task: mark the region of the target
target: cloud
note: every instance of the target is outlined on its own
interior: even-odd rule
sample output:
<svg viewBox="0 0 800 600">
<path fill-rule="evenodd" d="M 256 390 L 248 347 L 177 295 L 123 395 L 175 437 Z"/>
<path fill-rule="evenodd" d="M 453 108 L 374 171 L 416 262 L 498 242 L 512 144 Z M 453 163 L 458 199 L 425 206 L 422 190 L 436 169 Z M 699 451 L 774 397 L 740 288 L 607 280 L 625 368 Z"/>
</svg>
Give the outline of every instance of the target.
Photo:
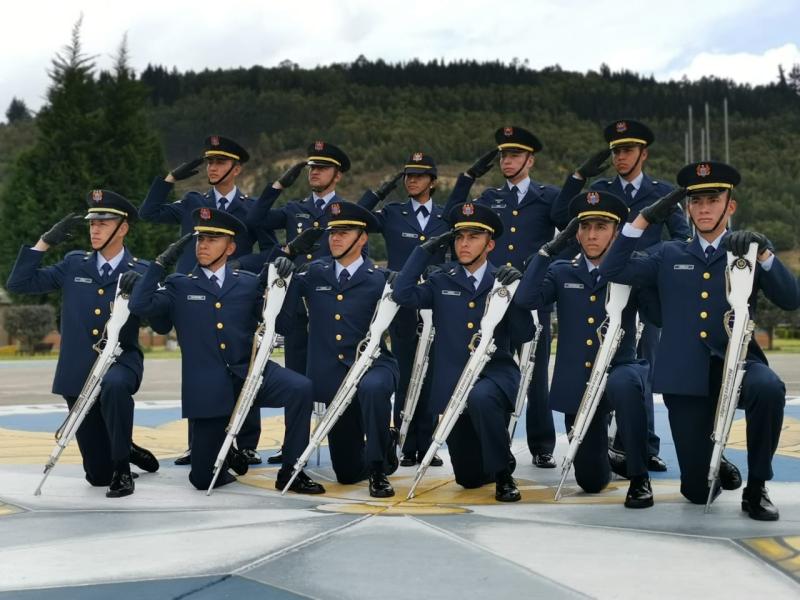
<svg viewBox="0 0 800 600">
<path fill-rule="evenodd" d="M 710 76 L 755 84 L 767 84 L 776 82 L 778 77 L 778 66 L 782 64 L 787 72 L 795 64 L 800 64 L 800 49 L 795 43 L 788 43 L 781 46 L 769 49 L 759 54 L 743 52 L 724 54 L 719 53 L 703 52 L 695 56 L 688 65 L 664 74 L 658 79 L 680 79 L 684 76 L 691 80 L 695 80 L 705 76 Z"/>
</svg>

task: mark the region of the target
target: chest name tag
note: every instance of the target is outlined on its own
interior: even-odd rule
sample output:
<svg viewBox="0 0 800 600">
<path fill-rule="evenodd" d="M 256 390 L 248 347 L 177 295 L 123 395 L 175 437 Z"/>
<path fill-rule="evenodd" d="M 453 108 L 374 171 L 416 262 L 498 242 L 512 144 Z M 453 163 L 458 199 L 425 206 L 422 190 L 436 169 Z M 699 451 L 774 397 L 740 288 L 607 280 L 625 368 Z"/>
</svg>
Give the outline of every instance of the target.
<svg viewBox="0 0 800 600">
<path fill-rule="evenodd" d="M 204 301 L 206 300 L 206 296 L 204 295 L 187 295 L 187 300 L 190 301 Z"/>
<path fill-rule="evenodd" d="M 497 202 L 493 204 L 491 208 L 494 209 L 502 209 L 507 208 L 507 204 L 504 202 Z"/>
<path fill-rule="evenodd" d="M 90 284 L 94 282 L 91 278 L 79 277 L 75 276 L 77 277 L 74 277 L 74 282 L 79 283 L 88 283 Z"/>
<path fill-rule="evenodd" d="M 317 286 L 315 289 L 315 291 L 328 291 L 332 290 L 332 286 Z"/>
<path fill-rule="evenodd" d="M 402 237 L 405 238 L 411 238 L 416 239 L 419 237 L 418 234 L 409 232 L 402 232 Z"/>
<path fill-rule="evenodd" d="M 447 296 L 461 296 L 461 291 L 453 290 L 443 290 L 442 289 L 441 294 Z"/>
<path fill-rule="evenodd" d="M 566 289 L 584 289 L 584 286 L 585 287 L 583 283 L 564 283 L 563 287 Z"/>
<path fill-rule="evenodd" d="M 694 270 L 695 265 L 693 264 L 674 264 L 673 267 L 674 270 Z"/>
<path fill-rule="evenodd" d="M 297 218 L 303 219 L 307 219 L 311 218 L 311 215 L 308 213 L 296 213 L 295 216 Z"/>
</svg>

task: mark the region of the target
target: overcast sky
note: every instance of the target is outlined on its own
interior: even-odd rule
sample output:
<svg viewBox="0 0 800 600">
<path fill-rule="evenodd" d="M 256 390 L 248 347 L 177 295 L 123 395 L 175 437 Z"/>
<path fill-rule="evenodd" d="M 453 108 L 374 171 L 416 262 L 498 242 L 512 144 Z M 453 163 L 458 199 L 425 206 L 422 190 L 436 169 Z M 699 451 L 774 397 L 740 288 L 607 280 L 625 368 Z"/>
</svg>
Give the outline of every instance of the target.
<svg viewBox="0 0 800 600">
<path fill-rule="evenodd" d="M 779 63 L 788 69 L 800 60 L 800 2 L 796 0 L 548 0 L 462 0 L 450 2 L 431 0 L 330 0 L 274 1 L 219 0 L 215 2 L 174 0 L 127 2 L 92 0 L 24 0 L 3 5 L 4 32 L 0 42 L 0 120 L 13 96 L 23 98 L 30 108 L 39 109 L 48 83 L 47 73 L 52 57 L 69 41 L 72 24 L 83 14 L 82 40 L 86 54 L 97 55 L 98 68 L 108 68 L 123 36 L 127 32 L 132 64 L 140 72 L 148 63 L 188 70 L 259 65 L 274 66 L 286 58 L 305 67 L 353 60 L 360 55 L 392 61 L 427 59 L 528 60 L 532 69 L 553 65 L 584 72 L 605 62 L 614 70 L 629 69 L 664 80 L 713 75 L 756 84 L 775 82 Z"/>
</svg>

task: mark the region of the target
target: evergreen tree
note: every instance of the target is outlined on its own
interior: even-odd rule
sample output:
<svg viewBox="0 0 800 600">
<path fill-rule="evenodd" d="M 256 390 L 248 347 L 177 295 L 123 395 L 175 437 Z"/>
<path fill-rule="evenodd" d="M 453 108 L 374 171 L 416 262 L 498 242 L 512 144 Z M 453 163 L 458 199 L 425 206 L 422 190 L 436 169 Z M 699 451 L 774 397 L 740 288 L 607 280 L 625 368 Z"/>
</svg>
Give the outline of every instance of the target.
<svg viewBox="0 0 800 600">
<path fill-rule="evenodd" d="M 24 100 L 13 97 L 5 114 L 9 124 L 14 124 L 23 121 L 28 121 L 32 119 L 32 116 Z"/>
</svg>

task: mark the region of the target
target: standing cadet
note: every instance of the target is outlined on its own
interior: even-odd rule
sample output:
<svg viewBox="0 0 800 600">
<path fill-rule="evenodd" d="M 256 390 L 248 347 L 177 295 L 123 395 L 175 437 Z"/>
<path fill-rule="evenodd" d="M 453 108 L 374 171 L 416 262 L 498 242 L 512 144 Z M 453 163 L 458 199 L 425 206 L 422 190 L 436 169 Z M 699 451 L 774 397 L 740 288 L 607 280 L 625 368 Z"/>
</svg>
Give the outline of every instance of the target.
<svg viewBox="0 0 800 600">
<path fill-rule="evenodd" d="M 535 163 L 535 156 L 544 147 L 536 135 L 520 127 L 502 127 L 495 132 L 497 151 L 489 152 L 477 160 L 464 174 L 460 175 L 445 208 L 446 214 L 454 204 L 465 201 L 475 180 L 489 170 L 498 151 L 500 155 L 499 164 L 506 182 L 501 188 L 487 188 L 475 201 L 491 208 L 500 216 L 504 226 L 504 233 L 496 239 L 496 246 L 489 258 L 494 265 L 509 265 L 523 271 L 525 260 L 554 236 L 555 224 L 551 217 L 551 207 L 559 192 L 557 187 L 538 183 L 530 179 L 530 172 Z M 550 321 L 552 306 L 541 307 L 538 313 L 542 329 L 535 355 L 535 367 L 527 395 L 526 423 L 527 441 L 534 465 L 541 468 L 555 468 L 553 453 L 555 445 L 555 432 L 552 413 L 548 406 L 548 368 L 551 340 Z"/>
<path fill-rule="evenodd" d="M 198 489 L 207 489 L 211 482 L 214 462 L 226 436 L 225 429 L 248 371 L 254 334 L 263 303 L 263 282 L 251 272 L 231 269 L 227 261 L 236 251 L 234 238 L 244 232 L 245 226 L 230 213 L 202 206 L 193 212 L 194 231 L 173 244 L 151 263 L 145 276 L 137 283 L 130 300 L 130 310 L 142 316 L 166 319 L 176 330 L 182 351 L 182 415 L 190 420 L 193 442 L 189 480 Z M 286 462 L 277 475 L 276 488 L 283 489 L 291 475 L 294 462 L 308 443 L 312 405 L 311 384 L 307 378 L 269 361 L 264 373 L 264 381 L 255 402 L 256 406 L 284 407 L 286 428 L 284 442 Z M 176 273 L 167 277 L 160 290 L 159 285 L 186 245 L 195 239 L 196 267 L 188 274 Z M 290 488 L 294 492 L 308 494 L 324 493 L 324 488 L 301 472 Z M 235 450 L 229 457 L 231 466 L 239 475 L 247 472 L 247 460 L 241 461 Z M 220 486 L 236 480 L 224 469 L 215 485 Z"/>
<path fill-rule="evenodd" d="M 769 300 L 785 310 L 792 310 L 800 306 L 800 290 L 796 279 L 772 252 L 770 243 L 762 234 L 746 231 L 727 232 L 726 225 L 738 206 L 733 195 L 741 177 L 733 167 L 716 161 L 688 164 L 678 173 L 677 182 L 681 188 L 643 209 L 633 222 L 626 224 L 601 266 L 601 273 L 612 281 L 658 287 L 663 325 L 654 377 L 654 389 L 664 397 L 681 472 L 681 493 L 693 503 L 705 504 L 709 491 L 707 477 L 712 449 L 711 437 L 728 338 L 724 316 L 729 307 L 726 297 L 726 249 L 742 257 L 751 242 L 758 242 L 758 256 L 750 305 L 754 310 L 756 293 L 760 288 Z M 745 411 L 747 432 L 748 480 L 742 496 L 742 509 L 755 520 L 777 520 L 780 515 L 767 494 L 765 482 L 773 477 L 771 462 L 779 440 L 785 402 L 785 385 L 768 366 L 763 353 L 754 341 L 749 345 L 739 404 Z M 639 239 L 650 226 L 664 221 L 688 191 L 688 214 L 698 233 L 689 243 L 665 242 L 662 247 L 650 255 L 632 256 Z"/>
<path fill-rule="evenodd" d="M 505 265 L 498 269 L 487 260 L 497 240 L 503 233 L 503 225 L 498 215 L 483 205 L 470 202 L 454 206 L 446 216 L 453 229 L 427 241 L 414 250 L 396 280 L 393 297 L 402 306 L 433 309 L 433 322 L 436 332 L 433 345 L 431 395 L 433 414 L 443 413 L 469 358 L 471 342 L 480 325 L 487 299 L 496 279 L 506 286 L 519 278 L 522 274 L 513 267 Z M 494 331 L 495 350 L 468 397 L 466 408 L 456 423 L 447 441 L 456 480 L 464 488 L 476 488 L 492 481 L 496 483 L 495 499 L 504 502 L 515 502 L 521 498 L 512 475 L 514 463 L 507 429 L 520 379 L 520 371 L 512 356 L 512 348 L 532 338 L 533 330 L 530 313 L 512 305 Z M 452 241 L 458 263 L 448 269 L 432 273 L 424 283 L 418 284 L 419 278 L 437 254 L 447 248 Z"/>
<path fill-rule="evenodd" d="M 628 209 L 622 199 L 603 191 L 576 195 L 569 207 L 570 224 L 552 241 L 544 245 L 530 263 L 514 298 L 515 303 L 530 310 L 555 302 L 559 326 L 559 341 L 550 393 L 551 408 L 564 413 L 567 432 L 572 428 L 597 355 L 600 342 L 597 333 L 606 317 L 605 304 L 607 281 L 599 276 L 598 268 L 622 224 L 626 222 Z M 620 435 L 627 450 L 627 477 L 631 480 L 624 504 L 629 508 L 645 508 L 653 505 L 653 495 L 648 470 L 646 395 L 648 366 L 646 361 L 636 361 L 636 290 L 622 314 L 623 338 L 611 362 L 604 394 L 574 460 L 576 482 L 585 492 L 598 493 L 607 486 L 611 475 L 607 448 L 608 412 L 615 410 Z M 576 236 L 582 252 L 572 260 L 551 260 L 576 240 Z"/>
<path fill-rule="evenodd" d="M 569 221 L 567 213 L 570 200 L 580 191 L 588 179 L 602 173 L 608 165 L 604 163 L 610 155 L 617 177 L 598 179 L 589 186 L 591 190 L 608 192 L 624 200 L 629 209 L 627 220 L 632 222 L 641 210 L 672 190 L 672 186 L 664 182 L 654 180 L 643 171 L 650 147 L 655 139 L 652 130 L 643 123 L 633 120 L 618 120 L 607 125 L 603 132 L 608 148 L 592 156 L 579 166 L 573 174 L 567 177 L 560 195 L 554 203 L 552 216 L 561 229 Z M 662 239 L 663 230 L 666 226 L 669 239 L 685 241 L 691 237 L 691 231 L 682 210 L 675 210 L 664 223 L 651 225 L 639 240 L 637 250 L 647 252 L 655 251 Z M 655 353 L 660 333 L 656 325 L 642 315 L 643 329 L 639 346 L 639 356 L 648 361 L 650 368 L 650 384 L 655 360 Z M 659 456 L 660 438 L 655 434 L 652 392 L 648 391 L 647 396 L 649 448 L 648 467 L 650 471 L 666 471 L 666 465 Z M 617 454 L 612 453 L 612 466 L 617 462 L 623 462 L 620 470 L 624 475 L 624 463 Z"/>
<path fill-rule="evenodd" d="M 94 190 L 87 196 L 88 210 L 86 217 L 71 214 L 54 225 L 33 247 L 23 246 L 5 287 L 13 293 L 42 294 L 61 289 L 63 293 L 60 319 L 62 340 L 52 391 L 63 396 L 71 410 L 78 397 L 97 357 L 94 347 L 103 337 L 105 324 L 109 317 L 119 275 L 131 271 L 144 271 L 147 263 L 134 258 L 124 244 L 124 239 L 137 215 L 135 207 L 122 196 L 108 190 Z M 103 378 L 99 400 L 90 411 L 76 434 L 87 481 L 94 486 L 109 486 L 106 497 L 120 497 L 132 494 L 135 486 L 128 462 L 150 472 L 156 472 L 160 466 L 151 452 L 132 443 L 134 402 L 132 397 L 139 388 L 143 371 L 143 356 L 138 344 L 139 319 L 131 314 L 120 333 L 121 354 Z M 84 219 L 88 220 L 92 252 L 75 251 L 67 253 L 61 261 L 49 267 L 39 267 L 45 251 L 71 237 L 70 229 Z"/>
<path fill-rule="evenodd" d="M 254 201 L 238 188 L 237 181 L 245 164 L 249 159 L 249 153 L 233 139 L 211 134 L 205 141 L 204 158 L 198 158 L 178 166 L 163 178 L 156 176 L 140 209 L 140 215 L 143 220 L 156 223 L 179 224 L 183 235 L 192 231 L 192 212 L 199 207 L 216 208 L 230 213 L 241 221 L 245 221 Z M 257 234 L 245 228 L 236 238 L 236 251 L 232 257 L 240 267 L 257 273 L 265 261 L 269 259 L 277 244 L 274 233 L 263 229 Z M 237 441 L 248 458 L 249 464 L 258 464 L 262 462 L 256 450 L 261 431 L 259 410 L 255 409 L 248 416 Z M 206 192 L 190 191 L 177 201 L 170 203 L 166 200 L 176 181 L 184 180 L 197 174 L 198 168 L 204 161 L 210 189 Z M 176 271 L 180 273 L 190 273 L 196 263 L 194 248 L 187 246 L 178 261 Z M 190 464 L 190 455 L 188 450 L 174 462 L 181 465 Z M 253 245 L 257 238 L 260 253 L 253 255 Z"/>
<path fill-rule="evenodd" d="M 444 219 L 442 207 L 434 203 L 432 199 L 437 179 L 437 170 L 434 158 L 419 151 L 409 156 L 401 173 L 379 187 L 376 193 L 368 189 L 358 203 L 371 211 L 396 187 L 399 177 L 403 178 L 408 198 L 407 202 L 386 204 L 382 209 L 374 212 L 385 240 L 388 258 L 388 268 L 393 271 L 399 271 L 415 248 L 430 238 L 447 232 L 450 228 Z M 418 340 L 418 314 L 415 308 L 400 308 L 389 329 L 392 351 L 399 362 L 400 378 L 394 401 L 394 423 L 399 425 L 404 405 Z M 426 384 L 422 392 L 402 450 L 401 466 L 412 466 L 422 461 L 430 443 L 436 418 L 428 409 L 426 397 L 431 385 Z M 441 250 L 430 264 L 441 264 L 445 259 L 445 250 Z M 430 465 L 441 466 L 444 462 L 436 455 Z M 429 381 L 434 367 L 429 365 L 427 381 Z"/>
<path fill-rule="evenodd" d="M 361 254 L 370 233 L 378 230 L 378 221 L 371 212 L 353 203 L 332 201 L 320 217 L 327 225 L 330 256 L 310 262 L 306 271 L 297 273 L 291 282 L 285 303 L 277 321 L 277 330 L 284 333 L 292 331 L 300 303 L 304 302 L 308 310 L 308 349 L 307 373 L 313 384 L 315 402 L 329 404 L 356 358 L 359 344 L 366 337 L 376 305 L 381 299 L 386 280 L 385 272 L 376 268 L 370 260 Z M 395 493 L 387 477 L 397 468 L 396 431 L 390 431 L 391 397 L 396 387 L 398 376 L 397 362 L 382 343 L 380 355 L 358 384 L 358 390 L 350 405 L 333 427 L 328 437 L 333 469 L 339 483 L 352 484 L 369 477 L 369 494 L 374 497 L 390 497 Z M 278 258 L 276 264 L 288 263 L 288 259 Z"/>
</svg>

